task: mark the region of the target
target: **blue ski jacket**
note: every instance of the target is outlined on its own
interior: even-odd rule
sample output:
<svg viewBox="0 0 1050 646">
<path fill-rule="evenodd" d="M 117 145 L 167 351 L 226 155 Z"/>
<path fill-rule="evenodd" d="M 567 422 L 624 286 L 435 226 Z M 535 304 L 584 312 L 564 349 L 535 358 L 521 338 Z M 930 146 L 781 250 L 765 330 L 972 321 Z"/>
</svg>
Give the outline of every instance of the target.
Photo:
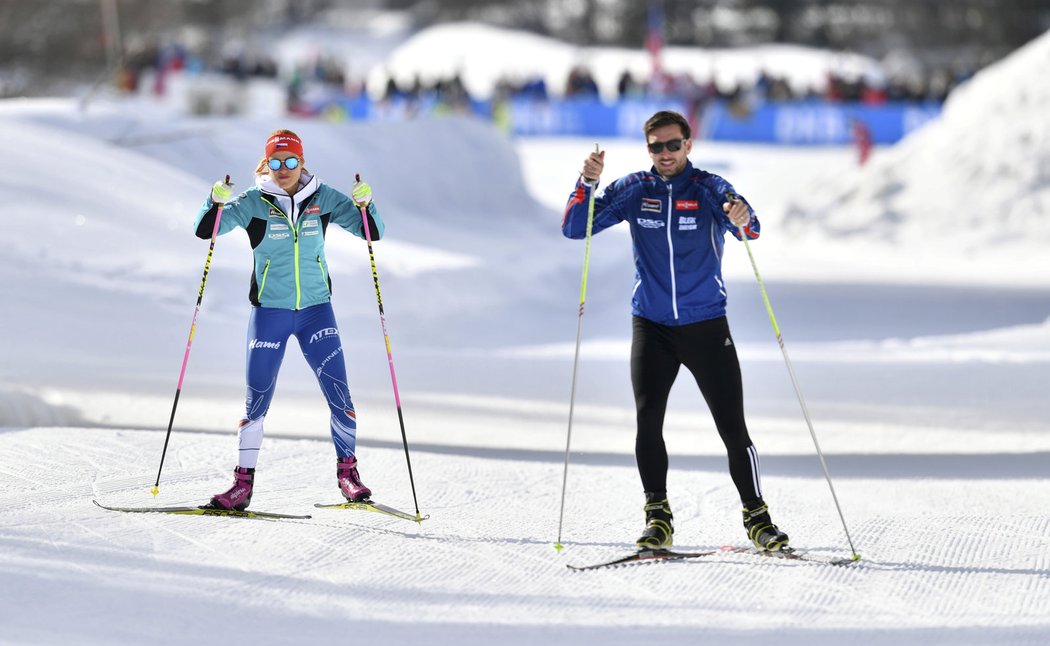
<svg viewBox="0 0 1050 646">
<path fill-rule="evenodd" d="M 678 326 L 725 316 L 726 292 L 721 273 L 721 261 L 726 231 L 740 239 L 740 233 L 721 208 L 729 193 L 737 194 L 731 184 L 721 177 L 695 168 L 689 161 L 680 175 L 664 180 L 653 169 L 630 174 L 613 181 L 595 200 L 592 233 L 597 233 L 622 221 L 628 221 L 632 238 L 636 270 L 636 279 L 632 299 L 632 314 L 660 324 Z M 570 197 L 562 225 L 563 235 L 573 239 L 585 239 L 590 195 L 596 189 L 580 179 Z M 760 223 L 748 204 L 752 219 L 744 231 L 750 240 L 759 237 Z"/>
<path fill-rule="evenodd" d="M 241 193 L 223 207 L 219 231 L 220 236 L 239 227 L 247 231 L 254 254 L 254 270 L 250 281 L 249 299 L 253 305 L 296 310 L 331 301 L 331 283 L 324 251 L 325 234 L 330 221 L 362 238 L 366 236 L 360 210 L 350 197 L 322 183 L 315 177 L 303 172 L 299 190 L 291 197 L 265 174 L 256 177 L 256 186 Z M 198 238 L 211 239 L 218 207 L 208 195 L 195 222 L 195 231 Z M 385 228 L 373 202 L 367 208 L 371 240 L 381 239 Z"/>
</svg>

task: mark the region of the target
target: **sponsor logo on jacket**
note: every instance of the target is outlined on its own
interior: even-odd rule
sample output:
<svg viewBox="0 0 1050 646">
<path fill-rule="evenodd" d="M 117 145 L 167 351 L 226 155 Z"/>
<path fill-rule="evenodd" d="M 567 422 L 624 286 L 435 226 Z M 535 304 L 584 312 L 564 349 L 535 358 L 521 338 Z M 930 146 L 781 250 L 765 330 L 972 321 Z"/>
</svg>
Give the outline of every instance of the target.
<svg viewBox="0 0 1050 646">
<path fill-rule="evenodd" d="M 662 210 L 662 204 L 660 200 L 651 198 L 642 198 L 641 203 L 641 210 L 644 212 L 651 212 L 660 213 Z"/>
<path fill-rule="evenodd" d="M 304 210 L 304 215 L 315 214 L 320 213 L 320 205 L 311 205 Z"/>
<path fill-rule="evenodd" d="M 679 230 L 696 230 L 698 225 L 697 224 L 697 218 L 694 216 L 679 216 Z"/>
<path fill-rule="evenodd" d="M 290 237 L 290 233 L 272 233 L 267 236 L 271 239 L 276 240 L 286 239 Z"/>
<path fill-rule="evenodd" d="M 271 231 L 287 231 L 289 228 L 287 224 L 276 223 L 272 223 L 270 226 Z"/>
<path fill-rule="evenodd" d="M 675 210 L 699 210 L 699 205 L 697 200 L 675 200 Z"/>
<path fill-rule="evenodd" d="M 658 229 L 664 227 L 664 221 L 662 220 L 647 218 L 637 218 L 637 222 L 641 227 L 651 229 Z"/>
</svg>

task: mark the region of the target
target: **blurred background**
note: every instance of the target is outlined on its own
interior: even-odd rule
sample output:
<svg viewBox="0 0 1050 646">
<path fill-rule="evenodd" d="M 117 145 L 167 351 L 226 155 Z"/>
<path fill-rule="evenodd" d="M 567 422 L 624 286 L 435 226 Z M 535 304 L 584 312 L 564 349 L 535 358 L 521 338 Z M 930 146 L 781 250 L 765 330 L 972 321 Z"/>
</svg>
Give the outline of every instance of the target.
<svg viewBox="0 0 1050 646">
<path fill-rule="evenodd" d="M 197 291 L 203 248 L 187 229 L 211 183 L 229 172 L 240 186 L 251 186 L 261 133 L 288 126 L 308 139 L 310 166 L 338 188 L 359 172 L 375 187 L 391 232 L 379 260 L 406 392 L 469 395 L 551 402 L 558 435 L 572 361 L 582 250 L 557 228 L 582 157 L 600 141 L 610 179 L 648 166 L 640 126 L 657 109 L 679 110 L 694 126 L 693 164 L 727 178 L 756 206 L 765 227 L 758 258 L 784 328 L 803 362 L 800 370 L 818 414 L 935 423 L 961 418 L 969 426 L 1027 423 L 1043 429 L 1049 404 L 1044 395 L 1050 324 L 1050 119 L 1050 3 L 1031 0 L 840 0 L 600 0 L 474 1 L 202 0 L 0 0 L 0 127 L 20 155 L 18 172 L 0 176 L 0 192 L 19 196 L 18 208 L 0 248 L 0 297 L 8 306 L 0 331 L 21 341 L 0 346 L 0 405 L 8 391 L 28 392 L 53 411 L 69 405 L 90 421 L 153 426 L 161 420 Z M 602 369 L 584 376 L 581 402 L 629 409 L 629 306 L 635 273 L 625 226 L 598 240 L 591 261 L 584 357 Z M 202 408 L 194 427 L 229 429 L 242 384 L 244 293 L 251 256 L 242 238 L 224 238 L 210 275 L 204 325 L 196 340 L 191 388 L 225 387 L 222 413 Z M 739 249 L 727 248 L 723 265 L 735 338 L 755 349 L 744 355 L 750 409 L 773 416 L 794 416 L 798 405 L 782 371 L 750 265 Z M 350 328 L 357 394 L 389 397 L 369 267 L 355 242 L 335 236 L 328 247 L 339 281 L 335 306 Z M 152 391 L 159 401 L 140 409 L 93 394 L 81 402 L 87 383 L 101 391 Z M 289 361 L 286 372 L 317 415 L 314 381 L 300 361 Z M 0 420 L 23 420 L 28 399 L 20 396 Z M 55 300 L 79 316 L 77 327 L 51 313 Z M 690 411 L 704 406 L 685 383 Z M 188 392 L 180 416 L 201 401 Z"/>
<path fill-rule="evenodd" d="M 712 140 L 807 144 L 855 143 L 859 147 L 893 143 L 937 114 L 950 92 L 972 75 L 1050 28 L 1050 4 L 1037 0 L 720 0 L 540 0 L 525 3 L 508 0 L 174 0 L 147 2 L 132 0 L 0 0 L 0 98 L 75 94 L 90 102 L 97 94 L 176 95 L 182 109 L 195 115 L 281 111 L 331 120 L 411 119 L 424 114 L 469 114 L 517 135 L 635 135 L 638 114 L 649 112 L 654 100 L 688 114 L 701 137 Z M 448 56 L 412 56 L 424 43 Z M 475 37 L 461 37 L 466 24 Z"/>
<path fill-rule="evenodd" d="M 1050 0 L 502 0 L 498 1 L 172 0 L 0 0 L 0 128 L 8 161 L 0 175 L 5 204 L 0 260 L 0 637 L 3 644 L 185 642 L 316 643 L 351 628 L 359 643 L 636 643 L 652 634 L 665 643 L 877 644 L 1050 644 L 1050 479 L 1050 109 Z M 780 347 L 786 347 L 864 559 L 854 571 L 745 562 L 657 568 L 597 579 L 566 578 L 550 547 L 563 504 L 572 562 L 586 562 L 632 538 L 641 500 L 634 464 L 635 408 L 629 368 L 634 263 L 628 226 L 611 227 L 589 246 L 563 237 L 559 225 L 582 163 L 597 141 L 607 153 L 602 182 L 649 167 L 640 125 L 657 109 L 678 109 L 694 124 L 693 164 L 729 179 L 762 218 L 762 236 L 752 249 L 786 343 L 778 346 L 745 246 L 727 239 L 721 264 L 734 343 L 741 359 L 748 426 L 762 457 L 764 484 L 796 546 L 845 553 L 839 523 Z M 96 509 L 90 498 L 134 505 L 198 501 L 228 483 L 245 399 L 244 364 L 252 249 L 240 232 L 217 240 L 187 368 L 187 335 L 209 245 L 191 232 L 212 183 L 229 174 L 239 187 L 251 187 L 265 134 L 286 127 L 302 135 L 311 172 L 345 193 L 358 173 L 372 185 L 387 232 L 374 251 L 389 328 L 380 324 L 370 259 L 363 241 L 339 231 L 326 237 L 326 257 L 356 411 L 366 480 L 385 504 L 412 509 L 403 438 L 411 442 L 419 506 L 433 517 L 419 534 L 356 519 L 287 523 L 240 538 L 240 522 L 114 517 Z M 718 546 L 742 542 L 736 496 L 706 403 L 683 370 L 672 393 L 665 427 L 680 546 Z M 329 414 L 311 369 L 290 351 L 268 419 L 258 509 L 293 512 L 333 495 Z M 582 344 L 576 346 L 584 249 L 590 261 Z M 164 455 L 164 499 L 149 496 Z M 395 403 L 387 350 L 393 347 L 400 396 Z"/>
</svg>

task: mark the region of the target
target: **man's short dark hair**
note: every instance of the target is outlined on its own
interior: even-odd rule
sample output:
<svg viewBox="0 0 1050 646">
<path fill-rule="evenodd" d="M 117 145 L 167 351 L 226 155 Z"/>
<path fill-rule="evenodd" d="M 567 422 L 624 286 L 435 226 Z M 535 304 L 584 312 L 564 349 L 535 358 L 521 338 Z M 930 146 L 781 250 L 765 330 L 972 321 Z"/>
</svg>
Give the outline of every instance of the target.
<svg viewBox="0 0 1050 646">
<path fill-rule="evenodd" d="M 662 127 L 672 125 L 679 125 L 685 139 L 691 139 L 691 128 L 687 120 L 679 113 L 672 111 L 658 111 L 651 117 L 646 122 L 643 127 L 643 132 L 647 139 L 651 132 Z"/>
</svg>

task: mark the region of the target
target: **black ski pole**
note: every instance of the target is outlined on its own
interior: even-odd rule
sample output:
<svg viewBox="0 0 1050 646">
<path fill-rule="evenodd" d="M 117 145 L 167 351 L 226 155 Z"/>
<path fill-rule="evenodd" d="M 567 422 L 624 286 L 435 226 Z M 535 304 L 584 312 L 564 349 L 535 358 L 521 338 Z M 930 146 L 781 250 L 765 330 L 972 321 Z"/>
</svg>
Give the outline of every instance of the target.
<svg viewBox="0 0 1050 646">
<path fill-rule="evenodd" d="M 224 203 L 220 203 L 218 206 L 209 249 L 204 267 L 203 274 L 194 313 L 192 320 L 179 378 L 167 429 L 156 481 L 151 493 L 156 497 L 159 493 L 159 484 L 168 445 L 188 363 L 198 317 L 209 272 L 211 262 L 219 229 Z M 225 175 L 225 183 L 230 184 L 230 175 Z"/>
<path fill-rule="evenodd" d="M 368 221 L 367 206 L 359 206 L 370 260 L 372 273 L 377 299 L 382 331 L 384 338 L 395 402 L 403 443 L 410 482 L 416 514 L 416 522 L 420 524 L 424 519 L 420 513 L 411 464 L 410 456 L 398 387 L 385 315 Z M 359 172 L 355 177 L 356 182 L 360 182 Z"/>
</svg>

